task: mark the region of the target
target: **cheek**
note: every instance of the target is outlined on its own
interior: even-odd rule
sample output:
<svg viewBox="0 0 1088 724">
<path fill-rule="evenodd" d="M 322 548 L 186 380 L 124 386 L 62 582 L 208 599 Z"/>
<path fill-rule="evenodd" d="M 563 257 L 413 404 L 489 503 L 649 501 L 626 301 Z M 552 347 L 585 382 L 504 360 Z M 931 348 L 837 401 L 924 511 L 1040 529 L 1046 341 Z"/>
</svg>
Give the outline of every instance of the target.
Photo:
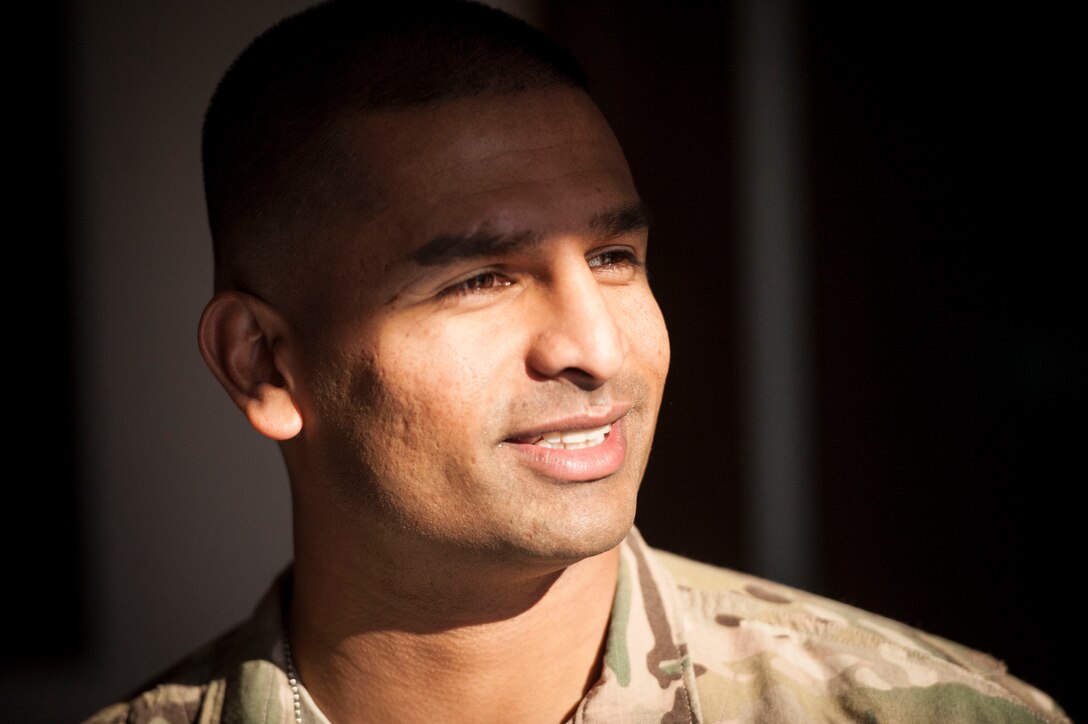
<svg viewBox="0 0 1088 724">
<path fill-rule="evenodd" d="M 658 364 L 662 377 L 666 376 L 671 360 L 671 348 L 666 325 L 662 314 L 655 301 L 650 312 L 653 319 L 652 323 L 656 337 L 656 348 Z"/>
<path fill-rule="evenodd" d="M 628 338 L 631 345 L 631 353 L 639 359 L 645 368 L 646 373 L 652 375 L 663 383 L 670 364 L 671 352 L 668 334 L 664 319 L 659 307 L 651 293 L 647 289 L 644 294 L 635 295 L 624 301 L 623 307 L 629 316 L 629 327 Z"/>
<path fill-rule="evenodd" d="M 508 390 L 503 388 L 510 369 L 518 367 L 511 358 L 515 348 L 512 337 L 496 330 L 495 325 L 466 320 L 447 320 L 442 324 L 431 327 L 419 325 L 403 333 L 388 338 L 378 347 L 384 402 L 402 418 L 399 422 L 400 433 L 416 441 L 422 430 L 432 445 L 463 447 L 485 429 Z"/>
</svg>

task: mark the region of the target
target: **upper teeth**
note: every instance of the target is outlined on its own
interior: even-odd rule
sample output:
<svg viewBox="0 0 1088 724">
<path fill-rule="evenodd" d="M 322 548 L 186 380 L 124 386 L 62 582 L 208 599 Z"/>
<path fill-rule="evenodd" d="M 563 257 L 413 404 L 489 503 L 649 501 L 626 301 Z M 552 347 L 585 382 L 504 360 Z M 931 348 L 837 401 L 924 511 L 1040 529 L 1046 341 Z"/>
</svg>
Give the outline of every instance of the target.
<svg viewBox="0 0 1088 724">
<path fill-rule="evenodd" d="M 575 449 L 595 446 L 603 442 L 607 433 L 611 430 L 611 424 L 606 424 L 599 427 L 581 430 L 561 431 L 548 432 L 542 435 L 534 444 L 541 447 L 551 448 Z"/>
</svg>

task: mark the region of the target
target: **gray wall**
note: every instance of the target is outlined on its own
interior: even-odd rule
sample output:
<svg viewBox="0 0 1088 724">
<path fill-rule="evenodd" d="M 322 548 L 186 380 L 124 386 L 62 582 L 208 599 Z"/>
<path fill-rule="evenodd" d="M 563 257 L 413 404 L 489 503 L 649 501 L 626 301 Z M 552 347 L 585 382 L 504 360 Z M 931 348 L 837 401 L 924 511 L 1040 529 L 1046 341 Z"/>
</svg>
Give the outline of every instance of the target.
<svg viewBox="0 0 1088 724">
<path fill-rule="evenodd" d="M 252 432 L 203 365 L 195 343 L 196 323 L 211 291 L 211 253 L 201 188 L 199 138 L 203 110 L 221 73 L 249 39 L 275 19 L 305 4 L 297 0 L 246 2 L 147 3 L 127 0 L 108 3 L 79 2 L 71 4 L 71 98 L 75 253 L 79 471 L 85 486 L 83 559 L 87 568 L 89 640 L 87 657 L 69 664 L 6 674 L 2 683 L 11 721 L 64 721 L 84 717 L 244 616 L 279 569 L 289 560 L 291 542 L 288 489 L 277 448 Z"/>
<path fill-rule="evenodd" d="M 310 4 L 304 0 L 157 2 L 73 0 L 67 7 L 74 253 L 78 473 L 84 490 L 82 558 L 85 567 L 88 637 L 83 656 L 63 663 L 53 661 L 0 672 L 0 686 L 6 705 L 0 721 L 31 722 L 78 720 L 117 698 L 245 616 L 292 555 L 288 484 L 277 447 L 253 431 L 204 366 L 195 343 L 197 320 L 211 293 L 211 243 L 205 216 L 199 154 L 201 118 L 213 89 L 230 62 L 253 37 L 280 18 Z M 533 21 L 533 2 L 505 3 L 507 8 Z"/>
</svg>

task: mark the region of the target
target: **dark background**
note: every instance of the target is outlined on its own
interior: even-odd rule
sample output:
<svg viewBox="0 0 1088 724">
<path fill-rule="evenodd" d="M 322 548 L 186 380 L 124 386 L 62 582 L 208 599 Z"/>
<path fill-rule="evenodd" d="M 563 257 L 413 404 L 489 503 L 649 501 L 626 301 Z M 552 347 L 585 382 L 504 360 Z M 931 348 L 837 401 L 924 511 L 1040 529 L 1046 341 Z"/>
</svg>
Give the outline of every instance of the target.
<svg viewBox="0 0 1088 724">
<path fill-rule="evenodd" d="M 1076 718 L 1082 713 L 1070 634 L 1077 599 L 1070 589 L 1084 547 L 1073 538 L 1082 518 L 1073 491 L 1084 484 L 1083 271 L 1073 261 L 1081 226 L 1072 209 L 1081 151 L 1073 136 L 1073 47 L 1068 16 L 900 3 L 803 3 L 789 15 L 797 64 L 808 274 L 803 291 L 809 339 L 811 479 L 817 568 L 804 583 L 819 593 L 875 611 L 994 654 L 1010 663 L 1011 671 L 1052 694 Z M 735 237 L 742 231 L 737 147 L 739 22 L 737 7 L 587 2 L 552 5 L 553 30 L 583 59 L 632 166 L 638 187 L 655 215 L 650 262 L 653 284 L 669 325 L 674 360 L 651 463 L 640 500 L 639 527 L 652 544 L 724 565 L 756 569 L 742 512 L 751 489 L 744 414 L 744 323 Z"/>
<path fill-rule="evenodd" d="M 862 9 L 805 2 L 788 6 L 799 166 L 804 271 L 798 288 L 804 331 L 805 524 L 811 527 L 803 585 L 817 592 L 898 619 L 1006 659 L 1014 673 L 1050 693 L 1077 719 L 1084 711 L 1073 681 L 1074 577 L 1081 568 L 1073 490 L 1083 484 L 1084 365 L 1074 192 L 1081 153 L 1074 134 L 1072 19 L 1043 13 L 887 4 Z M 0 678 L 12 721 L 52 720 L 87 713 L 150 673 L 198 643 L 187 630 L 157 646 L 148 637 L 172 626 L 174 609 L 208 625 L 204 638 L 246 613 L 220 593 L 253 602 L 288 551 L 285 502 L 283 477 L 263 492 L 279 462 L 268 446 L 240 451 L 226 436 L 246 433 L 240 420 L 225 434 L 211 420 L 236 414 L 200 370 L 191 336 L 210 280 L 192 284 L 177 259 L 199 256 L 198 278 L 210 269 L 196 167 L 198 117 L 216 79 L 246 40 L 293 5 L 243 3 L 235 10 L 152 8 L 103 15 L 80 4 L 41 5 L 23 25 L 40 41 L 32 73 L 16 73 L 11 153 L 17 183 L 34 206 L 30 234 L 10 243 L 17 271 L 32 286 L 9 301 L 9 349 L 20 356 L 8 397 L 30 472 L 15 474 L 4 541 L 13 564 Z M 718 564 L 766 574 L 747 510 L 756 485 L 746 405 L 744 264 L 736 243 L 745 231 L 738 110 L 748 101 L 737 77 L 743 28 L 736 5 L 584 2 L 541 2 L 535 20 L 583 59 L 655 218 L 649 266 L 671 332 L 673 365 L 637 523 L 651 544 Z M 133 134 L 184 125 L 166 162 L 125 153 Z M 184 176 L 188 202 L 166 189 L 160 206 L 94 175 L 115 161 L 117 174 L 142 191 Z M 201 69 L 191 91 L 167 74 L 140 81 L 143 60 L 161 55 Z M 109 46 L 108 73 L 83 68 L 102 55 L 96 22 L 147 42 L 146 47 Z M 138 90 L 116 117 L 95 120 L 100 99 L 128 86 Z M 177 285 L 135 284 L 134 257 L 146 257 Z M 97 150 L 96 122 L 121 141 L 117 152 Z M 168 457 L 175 442 L 204 466 L 190 469 Z M 193 488 L 180 490 L 166 477 L 179 468 Z M 141 23 L 179 39 L 164 47 Z M 160 312 L 170 296 L 184 300 L 178 313 Z M 164 379 L 142 377 L 149 367 L 169 372 Z M 115 465 L 104 448 L 136 463 Z M 257 469 L 258 483 L 233 483 Z M 115 310 L 139 310 L 136 324 Z M 111 227 L 113 215 L 138 220 Z"/>
</svg>

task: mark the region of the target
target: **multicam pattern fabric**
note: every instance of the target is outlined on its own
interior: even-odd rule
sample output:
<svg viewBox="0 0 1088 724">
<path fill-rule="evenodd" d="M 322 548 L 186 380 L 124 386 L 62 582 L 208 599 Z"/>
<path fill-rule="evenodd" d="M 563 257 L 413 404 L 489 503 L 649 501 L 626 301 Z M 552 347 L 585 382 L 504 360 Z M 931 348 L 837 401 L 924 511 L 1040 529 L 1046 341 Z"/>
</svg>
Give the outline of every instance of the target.
<svg viewBox="0 0 1088 724">
<path fill-rule="evenodd" d="M 749 722 L 1066 722 L 1070 720 L 1047 695 L 1007 674 L 1003 664 L 988 656 L 873 614 L 747 575 L 699 563 L 649 548 L 634 530 L 621 547 L 620 572 L 606 644 L 603 674 L 574 712 L 573 724 L 649 724 Z M 281 601 L 290 576 L 284 575 L 264 598 L 249 621 L 192 656 L 134 699 L 102 710 L 89 723 L 293 722 L 292 692 L 286 678 L 282 634 Z M 303 721 L 329 724 L 304 688 L 300 687 Z"/>
<path fill-rule="evenodd" d="M 627 649 L 632 666 L 652 672 L 663 694 L 675 690 L 673 698 L 634 712 L 623 710 L 624 693 L 615 690 L 610 697 L 615 703 L 608 715 L 583 721 L 726 722 L 1068 722 L 1068 717 L 1047 695 L 1007 674 L 1003 664 L 989 656 L 865 611 L 737 572 L 702 564 L 646 547 L 634 531 L 624 546 L 621 566 L 633 571 L 620 577 L 637 582 L 619 586 L 613 616 L 624 607 L 624 596 L 632 598 L 631 609 L 643 608 L 652 636 L 645 626 L 629 625 L 625 643 L 614 628 L 607 644 L 605 676 L 587 699 L 599 688 L 624 688 L 611 657 L 616 649 Z"/>
</svg>

